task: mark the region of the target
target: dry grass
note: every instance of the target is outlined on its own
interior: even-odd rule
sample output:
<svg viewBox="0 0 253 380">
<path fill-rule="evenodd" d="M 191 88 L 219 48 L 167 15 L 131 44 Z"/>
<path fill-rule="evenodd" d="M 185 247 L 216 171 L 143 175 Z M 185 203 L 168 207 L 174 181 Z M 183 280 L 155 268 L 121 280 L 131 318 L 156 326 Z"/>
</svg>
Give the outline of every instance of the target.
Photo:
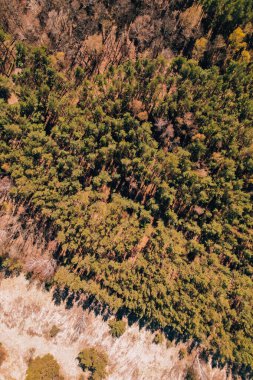
<svg viewBox="0 0 253 380">
<path fill-rule="evenodd" d="M 63 370 L 66 380 L 77 380 L 83 374 L 76 359 L 82 349 L 89 346 L 99 345 L 108 354 L 110 365 L 108 369 L 109 374 L 108 379 L 113 380 L 151 380 L 164 379 L 169 380 L 182 379 L 194 359 L 193 355 L 182 360 L 178 360 L 178 351 L 185 345 L 167 347 L 165 342 L 158 344 L 152 343 L 153 335 L 144 329 L 140 330 L 137 325 L 130 326 L 120 338 L 111 337 L 108 324 L 104 322 L 101 316 L 97 316 L 76 306 L 68 311 L 64 305 L 56 306 L 52 301 L 52 295 L 46 292 L 35 284 L 30 284 L 21 276 L 2 280 L 0 284 L 0 303 L 1 307 L 0 320 L 0 340 L 8 352 L 8 356 L 1 366 L 0 379 L 5 380 L 9 378 L 24 380 L 27 367 L 27 357 L 43 356 L 49 353 L 53 355 Z M 213 380 L 219 379 L 227 380 L 225 370 L 220 371 L 200 362 L 201 373 L 206 374 L 206 378 Z M 60 330 L 52 340 L 45 336 L 45 332 L 49 332 L 53 325 L 57 326 Z M 196 369 L 200 371 L 198 362 Z M 36 331 L 36 336 L 30 333 Z"/>
</svg>

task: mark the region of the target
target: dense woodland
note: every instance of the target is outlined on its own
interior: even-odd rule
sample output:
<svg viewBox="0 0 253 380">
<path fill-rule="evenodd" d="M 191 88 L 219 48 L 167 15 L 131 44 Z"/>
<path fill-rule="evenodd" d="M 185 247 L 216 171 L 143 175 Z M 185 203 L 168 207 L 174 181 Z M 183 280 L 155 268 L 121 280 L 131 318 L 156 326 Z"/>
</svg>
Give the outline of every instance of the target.
<svg viewBox="0 0 253 380">
<path fill-rule="evenodd" d="M 226 56 L 221 65 L 204 68 L 198 64 L 205 50 L 205 41 L 197 40 L 190 60 L 180 56 L 169 62 L 162 58 L 127 61 L 117 66 L 111 66 L 104 73 L 88 77 L 81 66 L 72 73 L 65 69 L 61 53 L 47 53 L 46 49 L 30 47 L 20 42 L 14 43 L 6 33 L 0 33 L 1 53 L 0 100 L 0 154 L 1 176 L 11 176 L 13 181 L 12 196 L 17 203 L 26 203 L 32 215 L 54 234 L 59 246 L 55 254 L 58 267 L 52 281 L 58 287 L 77 294 L 85 293 L 103 307 L 120 316 L 126 315 L 139 320 L 147 326 L 163 329 L 167 335 L 193 339 L 205 353 L 222 363 L 228 363 L 245 375 L 253 370 L 253 308 L 253 226 L 252 203 L 253 175 L 253 132 L 252 127 L 253 105 L 253 71 L 250 46 L 252 6 L 250 1 L 228 1 L 203 0 L 203 4 L 213 17 L 214 29 L 220 22 L 220 17 L 231 30 L 227 37 Z M 19 101 L 11 102 L 14 93 Z"/>
</svg>

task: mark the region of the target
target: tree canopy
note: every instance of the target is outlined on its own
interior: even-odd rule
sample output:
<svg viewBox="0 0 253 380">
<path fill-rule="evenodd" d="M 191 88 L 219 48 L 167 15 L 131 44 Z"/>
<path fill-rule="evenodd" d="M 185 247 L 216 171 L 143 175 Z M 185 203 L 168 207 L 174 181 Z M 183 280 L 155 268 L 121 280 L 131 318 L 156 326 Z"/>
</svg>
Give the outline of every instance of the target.
<svg viewBox="0 0 253 380">
<path fill-rule="evenodd" d="M 51 354 L 47 354 L 42 357 L 35 357 L 37 358 L 31 360 L 28 367 L 26 375 L 26 380 L 63 380 L 63 378 L 60 374 L 60 368 L 57 362 Z"/>
<path fill-rule="evenodd" d="M 233 55 L 221 71 L 216 65 L 204 70 L 196 61 L 178 57 L 170 63 L 159 57 L 155 60 L 139 59 L 110 67 L 102 74 L 88 79 L 84 73 L 78 73 L 72 78 L 57 68 L 54 61 L 43 48 L 22 48 L 18 44 L 16 63 L 21 69 L 9 79 L 5 76 L 0 85 L 0 125 L 1 129 L 0 156 L 1 175 L 8 175 L 13 179 L 12 198 L 29 206 L 29 212 L 53 231 L 60 248 L 55 254 L 59 265 L 53 281 L 60 288 L 66 288 L 71 292 L 89 294 L 96 303 L 109 306 L 112 312 L 134 316 L 145 323 L 185 337 L 191 337 L 210 354 L 246 372 L 253 369 L 252 316 L 253 287 L 252 280 L 253 225 L 252 206 L 253 160 L 252 156 L 253 74 L 252 63 Z M 8 103 L 9 95 L 1 87 L 15 92 L 19 102 L 13 104 Z M 242 43 L 237 35 L 230 37 L 235 44 Z"/>
<path fill-rule="evenodd" d="M 95 347 L 89 347 L 80 352 L 78 356 L 79 363 L 83 370 L 85 371 L 87 370 L 91 372 L 91 377 L 90 375 L 89 379 L 94 380 L 101 380 L 105 379 L 107 375 L 106 368 L 108 364 L 108 358 L 106 353 L 100 349 Z"/>
</svg>

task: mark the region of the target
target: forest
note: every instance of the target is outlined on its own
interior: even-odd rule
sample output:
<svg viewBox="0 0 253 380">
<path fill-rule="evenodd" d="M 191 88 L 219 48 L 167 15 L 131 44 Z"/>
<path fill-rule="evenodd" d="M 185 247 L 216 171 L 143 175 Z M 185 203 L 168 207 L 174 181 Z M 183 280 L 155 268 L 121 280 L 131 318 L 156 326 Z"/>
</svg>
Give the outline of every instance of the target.
<svg viewBox="0 0 253 380">
<path fill-rule="evenodd" d="M 196 41 L 191 57 L 178 56 L 169 61 L 160 55 L 156 59 L 140 58 L 109 66 L 104 72 L 87 76 L 85 69 L 79 66 L 72 71 L 65 68 L 63 54 L 12 40 L 12 36 L 0 31 L 1 68 L 0 85 L 0 175 L 12 179 L 11 196 L 14 202 L 25 205 L 38 223 L 48 230 L 56 243 L 54 257 L 57 267 L 45 281 L 51 286 L 75 296 L 86 294 L 88 303 L 96 302 L 102 311 L 108 309 L 119 318 L 125 316 L 153 329 L 162 330 L 168 338 L 191 339 L 204 355 L 222 364 L 226 363 L 245 376 L 253 372 L 253 281 L 253 225 L 252 202 L 253 178 L 253 74 L 251 40 L 253 28 L 249 22 L 252 17 L 251 1 L 230 1 L 202 0 L 216 28 L 222 16 L 224 29 L 229 30 L 223 63 L 202 67 L 201 59 L 207 52 L 204 38 Z"/>
</svg>

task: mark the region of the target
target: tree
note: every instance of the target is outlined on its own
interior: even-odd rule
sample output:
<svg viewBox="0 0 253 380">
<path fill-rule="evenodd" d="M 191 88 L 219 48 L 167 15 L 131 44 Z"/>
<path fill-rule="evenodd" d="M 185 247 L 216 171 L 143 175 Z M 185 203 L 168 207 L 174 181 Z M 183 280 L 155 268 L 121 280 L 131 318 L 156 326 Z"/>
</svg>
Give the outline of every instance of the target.
<svg viewBox="0 0 253 380">
<path fill-rule="evenodd" d="M 179 359 L 182 360 L 187 356 L 187 351 L 185 347 L 184 347 L 180 349 L 179 352 Z"/>
<path fill-rule="evenodd" d="M 106 368 L 108 364 L 108 357 L 106 353 L 102 350 L 99 348 L 94 347 L 90 347 L 85 349 L 80 352 L 78 356 L 79 364 L 84 371 L 88 370 L 89 371 L 91 372 L 91 377 L 89 377 L 93 380 L 100 380 L 105 379 L 105 378 L 107 374 Z"/>
<path fill-rule="evenodd" d="M 4 99 L 2 100 L 6 101 L 10 98 L 11 94 L 11 85 L 8 79 L 5 77 L 1 75 L 0 76 L 0 99 Z"/>
<path fill-rule="evenodd" d="M 48 354 L 42 357 L 37 357 L 30 362 L 26 373 L 26 380 L 63 380 L 63 378 L 60 374 L 60 366 L 51 354 Z"/>
<path fill-rule="evenodd" d="M 205 37 L 201 37 L 201 38 L 196 40 L 193 51 L 192 55 L 194 59 L 199 60 L 203 57 L 204 54 L 207 49 L 208 41 Z"/>
<path fill-rule="evenodd" d="M 157 332 L 154 337 L 153 342 L 153 343 L 158 344 L 162 344 L 164 341 L 164 336 L 161 332 Z"/>
<path fill-rule="evenodd" d="M 179 57 L 165 64 L 159 59 L 139 59 L 135 62 L 124 62 L 78 85 L 70 76 L 67 81 L 58 64 L 54 64 L 44 49 L 28 48 L 21 73 L 12 77 L 11 87 L 20 94 L 18 104 L 7 104 L 6 97 L 0 100 L 0 159 L 1 175 L 10 177 L 13 184 L 10 191 L 13 201 L 27 205 L 24 222 L 33 218 L 38 229 L 42 228 L 49 244 L 51 234 L 55 244 L 53 261 L 49 254 L 38 257 L 29 253 L 25 259 L 24 269 L 44 280 L 52 280 L 61 289 L 66 289 L 72 295 L 85 293 L 101 312 L 105 307 L 118 314 L 129 313 L 162 331 L 167 325 L 177 335 L 199 341 L 222 360 L 247 365 L 250 371 L 253 367 L 250 329 L 252 296 L 252 207 L 251 197 L 253 172 L 252 151 L 252 65 L 241 59 L 241 49 L 237 51 L 239 59 L 223 62 L 221 71 L 218 67 L 203 68 L 194 60 Z M 242 27 L 233 37 L 234 44 L 249 43 L 250 28 Z M 3 264 L 6 269 L 20 268 L 19 262 L 7 257 Z M 210 0 L 215 12 L 220 12 L 217 1 Z M 236 275 L 242 280 L 238 289 L 234 289 Z M 244 285 L 250 293 L 242 297 L 240 288 Z M 237 25 L 228 29 L 226 38 L 237 29 Z M 112 334 L 119 335 L 119 326 L 117 321 Z M 139 112 L 147 112 L 144 119 L 140 121 Z M 219 3 L 223 7 L 227 4 L 225 0 Z M 223 46 L 225 39 L 217 45 Z"/>
<path fill-rule="evenodd" d="M 126 322 L 125 322 L 122 320 L 112 320 L 110 321 L 109 322 L 110 332 L 112 336 L 118 338 L 122 335 L 123 335 L 126 329 Z"/>
</svg>

